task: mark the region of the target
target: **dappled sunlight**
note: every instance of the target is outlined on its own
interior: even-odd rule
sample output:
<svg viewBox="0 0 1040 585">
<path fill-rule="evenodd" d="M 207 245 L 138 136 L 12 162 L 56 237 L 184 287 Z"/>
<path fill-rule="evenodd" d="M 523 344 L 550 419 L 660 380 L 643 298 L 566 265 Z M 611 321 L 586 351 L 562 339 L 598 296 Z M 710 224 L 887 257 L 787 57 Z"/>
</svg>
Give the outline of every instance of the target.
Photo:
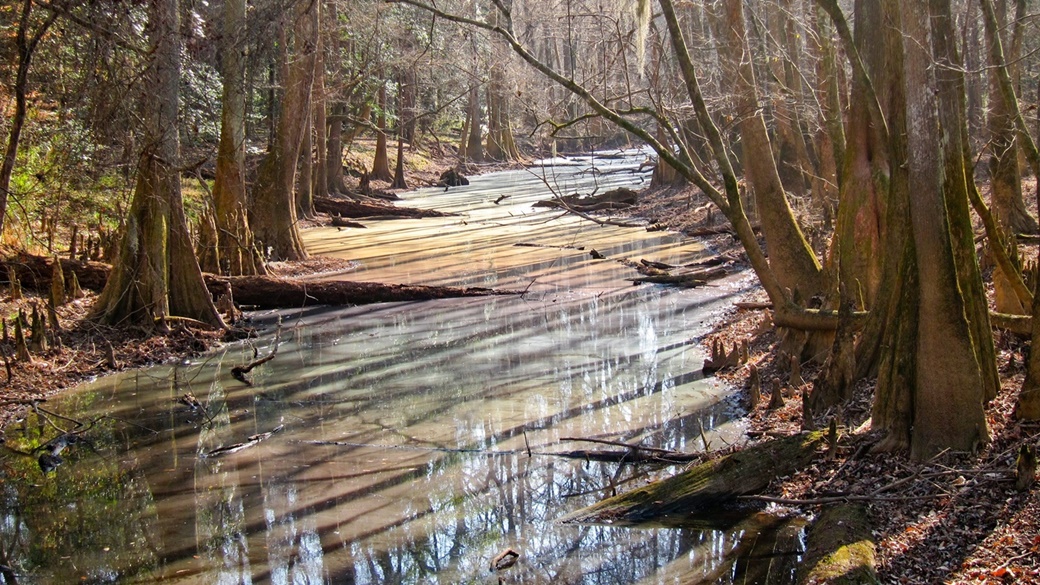
<svg viewBox="0 0 1040 585">
<path fill-rule="evenodd" d="M 406 196 L 404 204 L 446 208 L 462 215 L 446 218 L 370 222 L 367 231 L 314 230 L 305 236 L 312 251 L 357 260 L 358 270 L 331 278 L 527 289 L 526 294 L 335 308 L 309 307 L 254 315 L 262 337 L 184 363 L 119 374 L 78 389 L 50 407 L 83 419 L 104 414 L 114 436 L 97 455 L 82 450 L 50 477 L 42 478 L 31 460 L 3 467 L 6 494 L 0 536 L 11 538 L 11 521 L 34 482 L 64 483 L 90 469 L 134 470 L 138 489 L 123 494 L 122 524 L 148 531 L 151 553 L 138 561 L 116 562 L 100 557 L 67 570 L 33 562 L 36 537 L 26 538 L 9 555 L 46 582 L 108 570 L 130 579 L 191 583 L 497 583 L 487 564 L 509 547 L 521 554 L 518 564 L 502 574 L 511 583 L 665 583 L 677 575 L 717 578 L 737 571 L 730 556 L 756 527 L 746 523 L 728 529 L 560 525 L 558 518 L 613 493 L 672 471 L 554 456 L 589 445 L 572 439 L 597 438 L 689 452 L 740 442 L 743 433 L 725 387 L 699 373 L 705 357 L 698 342 L 715 313 L 742 292 L 741 282 L 722 281 L 714 287 L 690 290 L 629 283 L 635 272 L 615 260 L 625 257 L 688 263 L 708 253 L 671 235 L 594 224 L 553 210 L 532 210 L 529 203 L 548 196 L 540 180 L 522 170 L 475 178 L 471 186 L 447 191 L 425 190 Z M 229 370 L 273 350 L 275 317 L 281 319 L 281 342 L 276 358 L 251 372 L 252 388 L 232 378 Z M 206 455 L 279 427 L 281 431 L 236 453 Z M 177 400 L 191 391 L 206 411 L 192 412 Z M 609 258 L 598 261 L 571 246 L 594 247 Z M 104 534 L 111 529 L 101 517 L 84 529 Z M 47 529 L 19 519 L 22 536 Z M 630 173 L 607 176 L 631 184 L 640 176 Z M 110 545 L 123 551 L 127 539 Z M 514 246 L 523 242 L 555 247 Z"/>
</svg>

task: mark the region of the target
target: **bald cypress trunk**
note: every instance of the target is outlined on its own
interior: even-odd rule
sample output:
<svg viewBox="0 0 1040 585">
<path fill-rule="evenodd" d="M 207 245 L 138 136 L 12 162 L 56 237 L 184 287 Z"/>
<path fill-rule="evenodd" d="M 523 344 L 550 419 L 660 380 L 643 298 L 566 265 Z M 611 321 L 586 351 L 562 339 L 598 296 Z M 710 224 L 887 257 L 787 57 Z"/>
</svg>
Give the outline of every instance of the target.
<svg viewBox="0 0 1040 585">
<path fill-rule="evenodd" d="M 926 458 L 943 449 L 970 451 L 989 439 L 983 404 L 987 372 L 996 365 L 983 356 L 969 317 L 973 309 L 974 276 L 963 270 L 958 257 L 965 229 L 970 229 L 966 203 L 955 201 L 960 196 L 951 186 L 956 165 L 963 164 L 963 150 L 949 143 L 961 129 L 941 127 L 940 105 L 948 106 L 956 97 L 941 93 L 955 91 L 955 83 L 935 77 L 934 59 L 948 60 L 950 56 L 935 36 L 949 10 L 949 0 L 931 0 L 927 3 L 898 3 L 890 14 L 898 15 L 902 40 L 902 92 L 905 99 L 905 127 L 900 119 L 891 123 L 892 160 L 906 160 L 906 190 L 902 190 L 902 172 L 892 178 L 901 187 L 893 193 L 893 205 L 903 205 L 894 198 L 908 198 L 909 234 L 902 258 L 886 257 L 886 268 L 902 268 L 902 284 L 915 283 L 897 297 L 890 297 L 889 315 L 899 319 L 894 327 L 890 327 L 882 345 L 882 365 L 875 397 L 874 424 L 888 433 L 882 448 L 909 447 L 914 458 Z M 913 363 L 894 350 L 907 351 L 913 356 Z M 906 318 L 916 313 L 916 321 Z"/>
<path fill-rule="evenodd" d="M 721 17 L 725 37 L 720 40 L 720 54 L 725 74 L 731 81 L 737 111 L 743 113 L 739 126 L 741 136 L 745 171 L 750 188 L 754 190 L 756 206 L 765 238 L 770 267 L 782 287 L 793 293 L 795 298 L 807 299 L 818 294 L 827 293 L 826 275 L 804 236 L 791 208 L 774 159 L 771 141 L 758 102 L 758 91 L 752 64 L 744 56 L 748 53 L 742 0 L 726 0 L 724 13 Z M 797 353 L 805 352 L 805 357 L 819 355 L 831 342 L 822 335 L 815 343 L 802 347 L 791 347 L 787 350 Z"/>
<path fill-rule="evenodd" d="M 224 5 L 224 32 L 225 46 L 222 52 L 223 88 L 220 137 L 216 163 L 216 175 L 213 190 L 216 251 L 212 258 L 212 265 L 204 266 L 207 271 L 231 275 L 255 275 L 268 273 L 255 243 L 248 219 L 246 187 L 244 178 L 246 97 L 245 92 L 245 48 L 246 0 L 227 0 Z"/>
<path fill-rule="evenodd" d="M 297 260 L 307 258 L 297 224 L 297 207 L 295 191 L 298 165 L 305 132 L 309 131 L 308 124 L 316 60 L 316 45 L 319 2 L 298 2 L 294 15 L 293 56 L 286 75 L 284 100 L 270 149 L 259 168 L 250 215 L 256 239 L 262 251 L 273 260 Z"/>
<path fill-rule="evenodd" d="M 195 257 L 184 214 L 179 173 L 179 141 L 177 124 L 180 66 L 179 13 L 176 0 L 152 0 L 148 6 L 148 31 L 152 60 L 146 73 L 147 83 L 143 84 L 142 119 L 145 124 L 145 147 L 140 157 L 137 180 L 118 255 L 109 279 L 92 312 L 93 319 L 109 324 L 142 325 L 151 328 L 168 316 L 188 317 L 219 327 L 225 326 L 202 279 L 202 274 Z"/>
</svg>

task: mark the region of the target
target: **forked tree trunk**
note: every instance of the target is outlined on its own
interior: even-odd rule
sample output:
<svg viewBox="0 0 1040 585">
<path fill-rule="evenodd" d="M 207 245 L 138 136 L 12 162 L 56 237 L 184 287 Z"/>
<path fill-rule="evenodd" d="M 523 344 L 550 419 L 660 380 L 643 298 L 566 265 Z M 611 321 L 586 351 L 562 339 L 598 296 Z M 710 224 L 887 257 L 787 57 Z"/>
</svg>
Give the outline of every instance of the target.
<svg viewBox="0 0 1040 585">
<path fill-rule="evenodd" d="M 757 88 L 752 64 L 745 58 L 747 46 L 742 0 L 726 0 L 724 20 L 725 38 L 719 39 L 723 66 L 735 92 L 736 109 L 742 117 L 740 128 L 746 171 L 749 183 L 755 194 L 756 204 L 767 246 L 770 265 L 782 286 L 806 298 L 826 292 L 824 273 L 814 253 L 807 243 L 790 206 L 773 157 L 769 135 L 758 104 Z"/>
<path fill-rule="evenodd" d="M 146 146 L 139 161 L 137 182 L 118 256 L 111 275 L 92 312 L 92 317 L 104 323 L 141 325 L 151 328 L 168 316 L 186 317 L 220 327 L 224 324 L 205 285 L 192 246 L 182 204 L 179 171 L 179 144 L 177 122 L 180 67 L 179 15 L 176 0 L 154 0 L 149 3 L 148 33 L 152 58 L 147 74 L 142 103 Z"/>
<path fill-rule="evenodd" d="M 295 53 L 288 70 L 285 86 L 285 95 L 271 148 L 259 168 L 250 214 L 256 239 L 263 252 L 273 260 L 296 260 L 308 258 L 298 230 L 295 191 L 297 170 L 304 133 L 307 132 L 316 57 L 316 45 L 319 2 L 297 2 L 293 38 Z"/>
<path fill-rule="evenodd" d="M 216 163 L 216 175 L 213 189 L 216 250 L 213 266 L 203 266 L 208 271 L 230 275 L 259 275 L 268 273 L 254 241 L 248 219 L 246 187 L 244 175 L 246 95 L 245 90 L 245 61 L 243 57 L 245 39 L 246 13 L 246 0 L 226 0 L 224 7 L 224 37 L 226 45 L 222 53 L 223 77 L 224 75 L 221 120 L 221 130 Z"/>
</svg>

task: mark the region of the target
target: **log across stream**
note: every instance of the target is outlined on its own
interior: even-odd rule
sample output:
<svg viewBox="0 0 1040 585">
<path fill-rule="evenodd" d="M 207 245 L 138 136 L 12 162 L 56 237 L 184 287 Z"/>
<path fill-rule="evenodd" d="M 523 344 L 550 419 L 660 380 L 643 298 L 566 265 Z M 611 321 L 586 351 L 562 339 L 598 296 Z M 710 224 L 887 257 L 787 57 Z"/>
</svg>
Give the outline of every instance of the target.
<svg viewBox="0 0 1040 585">
<path fill-rule="evenodd" d="M 66 583 L 93 580 L 186 583 L 326 582 L 339 583 L 582 583 L 737 582 L 759 565 L 792 576 L 799 528 L 770 517 L 749 515 L 724 528 L 661 523 L 636 526 L 560 523 L 566 515 L 684 468 L 544 455 L 611 445 L 577 445 L 564 438 L 591 438 L 688 454 L 739 443 L 744 435 L 730 390 L 702 373 L 702 340 L 715 314 L 739 299 L 748 284 L 737 276 L 695 289 L 630 282 L 640 274 L 621 259 L 685 266 L 713 256 L 711 251 L 667 233 L 595 224 L 533 203 L 550 196 L 533 170 L 474 177 L 470 186 L 405 193 L 398 205 L 436 208 L 453 216 L 370 221 L 364 230 L 315 229 L 304 234 L 310 252 L 350 258 L 358 267 L 337 280 L 522 291 L 518 294 L 394 302 L 339 308 L 316 305 L 250 314 L 262 335 L 191 360 L 103 378 L 48 402 L 47 410 L 91 421 L 91 449 L 65 449 L 61 466 L 44 476 L 34 458 L 14 455 L 1 458 L 0 540 L 9 563 L 32 583 Z M 545 172 L 566 192 L 639 185 L 636 158 L 595 161 L 619 172 L 582 173 L 589 159 Z M 12 446 L 43 444 L 57 432 L 32 414 L 24 425 L 8 428 L 4 438 Z M 249 385 L 232 376 L 232 370 L 272 354 L 277 319 L 282 319 L 277 356 L 248 372 Z M 579 247 L 596 248 L 605 258 L 595 259 Z"/>
</svg>

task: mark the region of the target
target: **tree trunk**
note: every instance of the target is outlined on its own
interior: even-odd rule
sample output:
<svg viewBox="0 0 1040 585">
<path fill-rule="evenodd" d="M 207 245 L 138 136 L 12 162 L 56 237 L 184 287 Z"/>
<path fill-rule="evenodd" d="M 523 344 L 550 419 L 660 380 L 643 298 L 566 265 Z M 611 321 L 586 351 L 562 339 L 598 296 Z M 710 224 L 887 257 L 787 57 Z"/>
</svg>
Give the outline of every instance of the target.
<svg viewBox="0 0 1040 585">
<path fill-rule="evenodd" d="M 989 148 L 990 154 L 989 163 L 992 191 L 992 206 L 998 221 L 1010 235 L 1021 233 L 1036 234 L 1040 229 L 1036 221 L 1026 210 L 1022 192 L 1018 142 L 1013 117 L 1013 105 L 1008 103 L 1000 89 L 1000 83 L 997 70 L 1000 65 L 1007 62 L 1011 78 L 1015 79 L 1019 56 L 1015 48 L 1021 46 L 1022 25 L 1016 24 L 1010 44 L 1007 38 L 1002 39 L 1002 46 L 1008 47 L 1004 62 L 996 62 L 997 57 L 993 52 L 989 52 L 990 103 L 988 123 L 990 134 Z M 995 2 L 1000 30 L 1007 29 L 1007 1 Z M 998 311 L 1020 313 L 1024 312 L 1021 307 L 1003 305 L 996 307 Z M 988 44 L 994 44 L 993 35 L 1000 33 L 987 27 L 986 34 Z M 1024 2 L 1021 2 L 1018 17 L 1024 16 Z"/>
<path fill-rule="evenodd" d="M 474 83 L 470 89 L 468 109 L 468 118 L 469 122 L 468 135 L 462 138 L 466 143 L 465 153 L 462 160 L 478 163 L 484 162 L 484 153 L 481 140 L 482 134 L 481 128 L 482 124 L 481 108 L 480 107 L 478 86 Z"/>
<path fill-rule="evenodd" d="M 300 155 L 298 171 L 298 179 L 296 185 L 296 200 L 298 218 L 310 219 L 314 217 L 313 203 L 314 199 L 313 193 L 315 172 L 314 157 L 314 141 L 313 102 L 306 113 L 306 120 L 300 148 Z"/>
<path fill-rule="evenodd" d="M 329 191 L 327 177 L 328 175 L 326 149 L 328 141 L 328 101 L 326 92 L 325 73 L 326 46 L 325 41 L 327 32 L 319 29 L 317 53 L 315 68 L 315 78 L 312 102 L 312 120 L 314 131 L 314 140 L 312 156 L 314 160 L 314 166 L 311 184 L 312 198 L 328 196 Z M 320 15 L 319 27 L 326 28 L 324 23 L 329 21 L 324 13 Z"/>
<path fill-rule="evenodd" d="M 506 75 L 504 65 L 497 63 L 492 65 L 490 73 L 490 81 L 488 85 L 488 130 L 486 152 L 488 158 L 498 161 L 518 160 L 520 156 L 512 132 L 509 108 L 509 91 L 506 85 Z"/>
<path fill-rule="evenodd" d="M 244 46 L 245 42 L 246 0 L 226 0 L 224 7 L 224 33 L 225 45 L 222 55 L 223 88 L 220 137 L 216 163 L 216 175 L 213 189 L 215 226 L 217 246 L 213 265 L 203 267 L 207 271 L 232 275 L 247 275 L 266 274 L 266 269 L 253 239 L 253 234 L 248 221 L 246 188 L 244 175 L 246 103 Z"/>
<path fill-rule="evenodd" d="M 1009 104 L 1013 122 L 1018 133 L 1017 137 L 1028 162 L 1032 167 L 1035 175 L 1040 176 L 1040 153 L 1025 124 L 1017 99 L 1012 77 L 1009 72 L 998 30 L 999 26 L 992 0 L 980 0 L 983 16 L 983 22 L 987 32 L 987 38 L 991 40 L 989 49 L 990 61 L 998 64 L 994 69 L 997 75 L 999 90 L 1005 104 Z M 1040 419 L 1040 352 L 1032 350 L 1027 365 L 1027 372 L 1015 411 L 1016 418 L 1031 420 Z M 1033 303 L 1031 308 L 1032 320 L 1031 348 L 1040 348 L 1040 288 L 1035 288 Z M 1040 214 L 1040 201 L 1038 201 L 1038 214 Z M 1035 286 L 1040 287 L 1040 279 Z"/>
<path fill-rule="evenodd" d="M 778 170 L 785 188 L 800 198 L 813 183 L 812 177 L 816 176 L 804 136 L 801 112 L 804 108 L 804 97 L 803 77 L 799 70 L 803 67 L 799 33 L 795 22 L 797 11 L 792 0 L 779 0 L 776 13 L 769 19 L 773 36 L 780 52 L 779 58 L 772 59 L 772 74 L 778 82 L 775 93 L 771 95 L 772 115 L 775 131 L 775 147 Z M 820 195 L 814 190 L 812 194 L 815 202 Z"/>
<path fill-rule="evenodd" d="M 137 181 L 118 258 L 111 275 L 92 312 L 92 317 L 104 323 L 142 325 L 150 328 L 167 316 L 187 317 L 220 327 L 225 327 L 206 288 L 193 251 L 182 204 L 179 173 L 179 142 L 177 125 L 180 67 L 179 15 L 176 0 L 152 0 L 149 4 L 148 30 L 152 59 L 147 74 L 146 94 L 142 100 L 142 118 L 145 122 L 145 147 L 140 158 Z"/>
<path fill-rule="evenodd" d="M 938 89 L 940 138 L 943 149 L 943 190 L 945 205 L 950 223 L 950 233 L 957 273 L 957 282 L 963 296 L 965 317 L 969 325 L 972 342 L 982 380 L 983 401 L 995 399 L 1000 388 L 989 310 L 975 247 L 971 218 L 968 188 L 974 189 L 973 159 L 968 142 L 966 110 L 966 85 L 963 72 L 964 66 L 955 44 L 956 32 L 949 0 L 930 0 L 930 18 L 934 59 L 939 65 L 935 69 L 936 81 Z"/>
<path fill-rule="evenodd" d="M 821 266 L 805 239 L 789 205 L 775 162 L 767 129 L 759 107 L 756 83 L 751 63 L 743 58 L 747 48 L 742 0 L 726 0 L 724 20 L 725 38 L 719 40 L 723 66 L 732 83 L 736 96 L 736 110 L 741 113 L 740 131 L 748 181 L 753 190 L 772 269 L 782 286 L 806 299 L 825 291 L 825 279 Z"/>
<path fill-rule="evenodd" d="M 297 208 L 294 191 L 303 135 L 307 131 L 316 58 L 317 25 L 320 2 L 297 2 L 293 40 L 295 48 L 294 57 L 288 68 L 284 101 L 271 147 L 259 168 L 250 216 L 256 238 L 263 252 L 273 260 L 296 260 L 308 258 L 300 237 L 297 221 Z"/>
<path fill-rule="evenodd" d="M 343 147 L 342 136 L 343 124 L 342 115 L 345 111 L 345 107 L 341 104 L 336 104 L 333 109 L 333 114 L 329 123 L 326 151 L 326 186 L 328 194 L 336 194 L 346 190 L 343 173 L 343 162 L 342 157 Z"/>
<path fill-rule="evenodd" d="M 387 146 L 386 125 L 386 112 L 387 104 L 386 85 L 385 82 L 379 86 L 378 95 L 378 105 L 379 109 L 377 121 L 377 139 L 372 171 L 369 177 L 374 180 L 380 180 L 390 182 L 393 178 L 389 166 L 389 162 Z"/>
<path fill-rule="evenodd" d="M 18 61 L 14 88 L 15 98 L 15 110 L 11 122 L 7 146 L 0 169 L 0 236 L 3 232 L 11 180 L 17 156 L 21 133 L 27 113 L 27 96 L 28 74 L 34 52 L 37 45 L 56 18 L 58 11 L 51 11 L 46 19 L 30 38 L 29 34 L 30 18 L 32 7 L 32 0 L 24 0 L 16 34 L 16 42 Z"/>
<path fill-rule="evenodd" d="M 346 113 L 346 105 L 335 100 L 329 106 L 326 95 L 326 106 L 332 114 L 329 118 L 327 138 L 327 143 L 318 145 L 324 150 L 325 158 L 325 194 L 331 194 L 339 193 L 346 190 L 343 175 L 343 117 Z M 330 59 L 332 66 L 331 85 L 336 88 L 342 81 L 342 68 L 337 59 L 340 54 L 341 47 L 339 34 L 333 32 L 330 36 L 330 56 L 336 56 Z M 327 2 L 328 13 L 326 21 L 332 25 L 335 32 L 338 21 L 338 10 L 336 1 Z"/>
<path fill-rule="evenodd" d="M 892 124 L 893 160 L 906 160 L 906 189 L 892 194 L 908 198 L 910 236 L 906 246 L 913 251 L 912 263 L 886 257 L 886 267 L 913 268 L 902 273 L 904 283 L 915 283 L 918 295 L 908 286 L 889 308 L 900 320 L 882 345 L 882 369 L 876 393 L 874 425 L 888 433 L 883 448 L 909 446 L 912 456 L 922 460 L 946 448 L 970 452 L 989 439 L 983 408 L 985 374 L 990 364 L 981 363 L 968 317 L 972 284 L 958 267 L 956 246 L 969 218 L 956 203 L 943 177 L 952 164 L 950 147 L 943 149 L 936 91 L 950 91 L 951 84 L 936 82 L 929 18 L 948 14 L 948 0 L 930 0 L 930 7 L 921 3 L 898 3 L 889 14 L 900 19 L 903 59 L 901 90 L 906 99 L 906 126 Z M 913 363 L 900 353 L 912 349 Z M 963 164 L 963 152 L 958 147 L 955 159 Z M 946 132 L 959 134 L 959 127 Z M 916 321 L 907 318 L 916 313 Z"/>
<path fill-rule="evenodd" d="M 839 203 L 837 230 L 835 240 L 840 280 L 845 283 L 861 309 L 869 309 L 874 306 L 881 280 L 882 260 L 881 246 L 886 209 L 885 194 L 888 190 L 889 165 L 888 146 L 871 114 L 870 97 L 862 80 L 854 77 L 851 95 L 848 138 Z M 892 65 L 885 42 L 895 42 L 878 35 L 876 31 L 882 30 L 884 17 L 880 0 L 857 0 L 855 4 L 856 46 L 877 91 L 888 94 L 892 91 Z M 879 95 L 882 109 L 888 113 L 890 95 Z"/>
</svg>

